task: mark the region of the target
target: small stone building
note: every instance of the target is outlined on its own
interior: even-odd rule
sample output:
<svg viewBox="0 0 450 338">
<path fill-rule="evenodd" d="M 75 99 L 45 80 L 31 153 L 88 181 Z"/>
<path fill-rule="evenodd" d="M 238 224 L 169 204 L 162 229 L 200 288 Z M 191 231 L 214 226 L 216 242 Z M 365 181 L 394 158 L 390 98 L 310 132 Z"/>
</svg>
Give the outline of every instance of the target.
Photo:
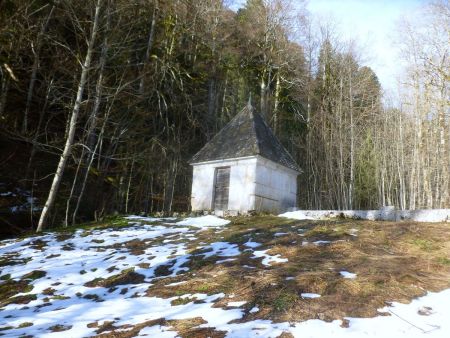
<svg viewBox="0 0 450 338">
<path fill-rule="evenodd" d="M 217 214 L 230 213 L 246 213 L 250 211 L 263 211 L 277 213 L 296 207 L 297 179 L 300 169 L 289 153 L 281 144 L 263 118 L 249 104 L 237 115 L 191 159 L 190 163 L 193 167 L 193 175 L 191 205 L 193 211 L 213 211 Z"/>
</svg>

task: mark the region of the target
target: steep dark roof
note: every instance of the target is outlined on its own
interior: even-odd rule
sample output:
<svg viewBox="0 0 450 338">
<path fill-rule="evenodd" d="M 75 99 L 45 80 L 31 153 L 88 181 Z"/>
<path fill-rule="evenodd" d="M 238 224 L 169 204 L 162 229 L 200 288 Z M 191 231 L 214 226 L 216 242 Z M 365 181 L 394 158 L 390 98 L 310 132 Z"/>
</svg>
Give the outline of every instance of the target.
<svg viewBox="0 0 450 338">
<path fill-rule="evenodd" d="M 270 128 L 259 114 L 255 112 L 251 105 L 248 105 L 239 113 L 213 138 L 196 154 L 192 158 L 189 162 L 194 163 L 225 159 L 259 155 L 287 167 L 300 172 L 300 169 L 292 157 L 275 136 Z"/>
</svg>

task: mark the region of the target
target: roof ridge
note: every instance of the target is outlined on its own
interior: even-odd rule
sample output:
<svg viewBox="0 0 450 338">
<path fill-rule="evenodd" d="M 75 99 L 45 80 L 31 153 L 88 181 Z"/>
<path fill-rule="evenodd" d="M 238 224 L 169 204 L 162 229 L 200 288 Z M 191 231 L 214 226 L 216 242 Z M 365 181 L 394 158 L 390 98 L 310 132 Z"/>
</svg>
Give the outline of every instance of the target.
<svg viewBox="0 0 450 338">
<path fill-rule="evenodd" d="M 255 138 L 256 149 L 257 155 L 260 155 L 261 153 L 261 149 L 259 143 L 259 141 L 256 128 L 255 115 L 256 113 L 250 101 L 249 102 L 247 106 L 247 109 L 249 109 L 251 116 L 251 123 L 253 134 Z"/>
</svg>

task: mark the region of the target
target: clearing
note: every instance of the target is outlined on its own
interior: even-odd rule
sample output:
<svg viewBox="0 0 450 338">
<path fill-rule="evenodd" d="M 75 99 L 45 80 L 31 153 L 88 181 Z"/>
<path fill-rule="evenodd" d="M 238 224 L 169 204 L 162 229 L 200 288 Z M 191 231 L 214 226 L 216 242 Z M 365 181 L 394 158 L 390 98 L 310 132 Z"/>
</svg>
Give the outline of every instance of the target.
<svg viewBox="0 0 450 338">
<path fill-rule="evenodd" d="M 81 337 L 87 336 L 110 337 L 320 337 L 333 335 L 339 337 L 381 336 L 386 337 L 418 337 L 426 333 L 428 337 L 450 337 L 450 228 L 448 223 L 380 222 L 343 219 L 327 220 L 295 220 L 271 216 L 237 217 L 229 221 L 210 216 L 186 219 L 129 216 L 68 231 L 58 231 L 37 236 L 0 242 L 0 336 Z"/>
</svg>

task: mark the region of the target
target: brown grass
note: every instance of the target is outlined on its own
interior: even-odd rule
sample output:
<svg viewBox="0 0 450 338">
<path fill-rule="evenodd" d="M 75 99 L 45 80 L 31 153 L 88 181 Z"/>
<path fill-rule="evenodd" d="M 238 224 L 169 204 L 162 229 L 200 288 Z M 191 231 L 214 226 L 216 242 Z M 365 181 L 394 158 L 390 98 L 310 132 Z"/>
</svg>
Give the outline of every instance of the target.
<svg viewBox="0 0 450 338">
<path fill-rule="evenodd" d="M 143 275 L 134 272 L 134 268 L 130 268 L 120 272 L 119 274 L 106 278 L 107 279 L 99 278 L 95 279 L 84 284 L 85 286 L 90 287 L 95 287 L 99 286 L 109 288 L 115 287 L 121 285 L 134 284 L 138 284 L 143 282 L 145 278 Z"/>
<path fill-rule="evenodd" d="M 279 254 L 284 258 L 288 258 L 288 262 L 265 267 L 260 263 L 261 259 L 251 259 L 251 253 L 242 253 L 236 260 L 218 265 L 214 264 L 220 257 L 214 257 L 204 260 L 199 256 L 190 262 L 190 272 L 186 275 L 157 281 L 148 291 L 149 294 L 168 298 L 194 292 L 235 294 L 233 300 L 247 300 L 245 307 L 248 311 L 256 304 L 261 310 L 257 313 L 247 313 L 241 321 L 259 318 L 280 321 L 299 321 L 317 318 L 330 321 L 348 316 L 367 317 L 378 315 L 377 309 L 393 301 L 409 302 L 414 298 L 425 294 L 425 290 L 439 291 L 450 286 L 450 229 L 447 224 L 400 222 L 377 222 L 356 220 L 296 221 L 267 216 L 236 218 L 226 230 L 218 234 L 211 231 L 204 231 L 199 239 L 189 244 L 195 247 L 201 241 L 210 242 L 219 240 L 239 244 L 241 250 L 246 248 L 242 245 L 250 238 L 263 244 L 260 249 L 269 249 L 270 254 Z M 322 297 L 314 299 L 304 299 L 299 295 L 304 292 L 318 293 Z M 357 274 L 356 279 L 345 279 L 339 273 L 342 269 Z M 165 287 L 166 284 L 183 280 L 189 281 L 175 287 Z M 310 242 L 329 239 L 330 244 L 316 246 Z M 225 307 L 230 299 L 226 297 L 213 306 Z M 275 232 L 287 232 L 284 236 L 274 237 Z M 251 269 L 243 268 L 246 264 L 257 268 Z M 355 237 L 351 229 L 358 229 Z M 309 241 L 308 245 L 302 245 L 302 241 Z M 306 229 L 302 233 L 297 229 Z M 285 279 L 294 276 L 293 280 Z"/>
</svg>

